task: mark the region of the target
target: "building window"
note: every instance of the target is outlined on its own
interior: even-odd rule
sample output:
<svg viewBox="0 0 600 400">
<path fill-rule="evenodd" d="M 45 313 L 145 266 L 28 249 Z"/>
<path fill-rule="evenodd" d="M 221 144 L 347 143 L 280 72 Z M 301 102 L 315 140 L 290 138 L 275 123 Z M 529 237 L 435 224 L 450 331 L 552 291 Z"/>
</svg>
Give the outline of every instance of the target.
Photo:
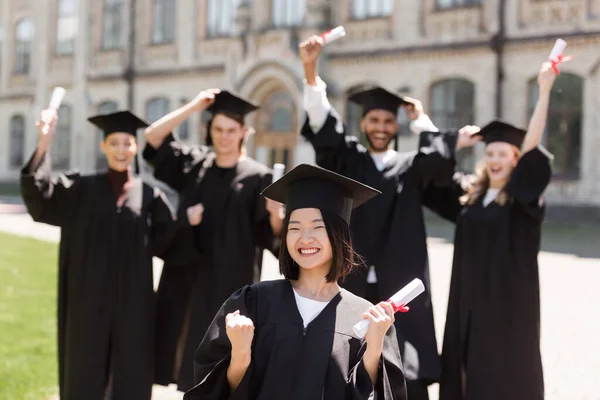
<svg viewBox="0 0 600 400">
<path fill-rule="evenodd" d="M 430 97 L 431 101 L 431 110 L 430 117 L 435 125 L 441 130 L 448 129 L 458 129 L 466 125 L 474 123 L 475 117 L 474 113 L 475 89 L 474 84 L 469 81 L 462 79 L 451 79 L 438 82 L 431 87 Z M 472 147 L 460 151 L 457 155 L 457 163 L 458 169 L 467 172 L 473 172 L 475 165 Z"/>
<path fill-rule="evenodd" d="M 553 171 L 556 177 L 568 179 L 577 179 L 581 171 L 581 147 L 584 83 L 584 79 L 576 75 L 563 72 L 557 77 L 552 89 L 544 139 L 544 144 L 554 156 Z M 539 89 L 535 78 L 529 82 L 529 115 L 532 116 L 539 94 Z"/>
<path fill-rule="evenodd" d="M 72 116 L 72 108 L 67 105 L 61 105 L 58 111 L 58 119 L 54 138 L 51 145 L 50 154 L 52 162 L 52 169 L 65 170 L 69 169 L 71 136 Z"/>
<path fill-rule="evenodd" d="M 272 20 L 273 26 L 278 28 L 283 27 L 299 26 L 303 24 L 306 7 L 306 0 L 272 0 Z"/>
<path fill-rule="evenodd" d="M 481 5 L 482 1 L 480 0 L 436 0 L 436 9 L 448 9 Z"/>
<path fill-rule="evenodd" d="M 56 54 L 61 55 L 69 55 L 73 53 L 74 45 L 74 40 L 77 33 L 78 15 L 78 0 L 58 0 L 57 38 L 56 43 Z"/>
<path fill-rule="evenodd" d="M 262 132 L 277 133 L 284 133 L 295 132 L 296 120 L 295 116 L 296 110 L 295 103 L 290 93 L 284 90 L 277 89 L 266 96 L 261 105 L 260 112 L 257 117 L 257 129 Z"/>
<path fill-rule="evenodd" d="M 394 5 L 394 0 L 352 0 L 352 15 L 353 19 L 364 19 L 381 17 L 385 17 L 391 15 L 393 11 Z"/>
<path fill-rule="evenodd" d="M 152 44 L 165 44 L 174 42 L 175 34 L 176 12 L 176 0 L 153 0 L 153 17 Z"/>
<path fill-rule="evenodd" d="M 233 35 L 234 31 L 236 11 L 240 0 L 208 0 L 207 11 L 207 28 L 208 36 L 212 37 L 227 36 Z"/>
<path fill-rule="evenodd" d="M 14 115 L 10 120 L 10 167 L 17 168 L 22 166 L 24 161 L 23 157 L 25 140 L 25 120 L 24 116 L 20 115 Z"/>
<path fill-rule="evenodd" d="M 169 100 L 163 97 L 158 97 L 152 99 L 147 102 L 146 111 L 146 116 L 149 123 L 153 123 L 164 116 L 169 113 L 170 109 Z"/>
<path fill-rule="evenodd" d="M 104 141 L 104 133 L 101 129 L 96 129 L 96 170 L 102 170 L 107 168 L 107 162 L 106 157 L 102 151 L 101 152 L 100 143 Z M 97 110 L 99 114 L 105 114 L 114 112 L 118 110 L 118 104 L 113 101 L 105 101 L 99 105 Z"/>
<path fill-rule="evenodd" d="M 35 32 L 33 21 L 29 18 L 26 18 L 19 21 L 16 26 L 15 39 L 15 55 L 14 74 L 25 74 L 29 73 L 30 67 L 32 46 Z"/>
<path fill-rule="evenodd" d="M 125 0 L 105 0 L 103 8 L 103 19 L 102 26 L 103 24 L 102 39 L 102 49 L 108 50 L 111 49 L 119 49 L 124 47 L 123 39 L 124 37 L 123 33 L 125 17 Z"/>
<path fill-rule="evenodd" d="M 207 130 L 208 124 L 210 121 L 212 117 L 212 113 L 208 111 L 205 110 L 200 113 L 200 120 L 198 126 L 198 137 L 201 144 L 202 144 L 206 143 L 206 139 L 208 134 Z"/>
<path fill-rule="evenodd" d="M 186 118 L 179 126 L 177 130 L 178 130 L 178 136 L 180 140 L 184 140 L 184 141 L 188 140 L 190 135 L 189 128 L 189 118 Z M 183 106 L 189 103 L 188 99 L 184 98 L 183 98 L 181 99 L 180 100 L 180 105 Z"/>
</svg>

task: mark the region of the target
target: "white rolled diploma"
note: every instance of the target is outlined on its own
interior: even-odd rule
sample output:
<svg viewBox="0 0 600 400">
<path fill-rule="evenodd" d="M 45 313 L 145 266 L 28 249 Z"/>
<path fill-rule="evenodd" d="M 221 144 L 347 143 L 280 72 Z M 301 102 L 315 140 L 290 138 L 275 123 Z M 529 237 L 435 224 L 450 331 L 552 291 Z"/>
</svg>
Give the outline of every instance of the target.
<svg viewBox="0 0 600 400">
<path fill-rule="evenodd" d="M 565 40 L 558 38 L 560 39 L 557 39 L 553 48 L 549 56 L 549 60 L 552 60 L 563 54 L 567 46 L 567 44 Z"/>
<path fill-rule="evenodd" d="M 285 164 L 275 163 L 273 167 L 273 182 L 275 182 L 281 178 L 284 174 L 285 168 Z"/>
<path fill-rule="evenodd" d="M 407 305 L 411 301 L 415 299 L 419 295 L 424 292 L 425 288 L 421 280 L 416 278 L 390 298 L 389 301 L 393 302 L 395 306 L 399 307 Z M 354 333 L 361 339 L 365 337 L 371 320 L 363 319 L 353 326 Z"/>
<path fill-rule="evenodd" d="M 49 105 L 49 108 L 57 110 L 59 109 L 63 99 L 66 92 L 65 88 L 59 87 L 55 87 L 53 91 Z"/>
<path fill-rule="evenodd" d="M 346 34 L 345 28 L 343 26 L 339 26 L 329 31 L 322 34 L 321 33 L 321 37 L 323 40 L 323 45 L 326 45 L 345 36 Z"/>
</svg>

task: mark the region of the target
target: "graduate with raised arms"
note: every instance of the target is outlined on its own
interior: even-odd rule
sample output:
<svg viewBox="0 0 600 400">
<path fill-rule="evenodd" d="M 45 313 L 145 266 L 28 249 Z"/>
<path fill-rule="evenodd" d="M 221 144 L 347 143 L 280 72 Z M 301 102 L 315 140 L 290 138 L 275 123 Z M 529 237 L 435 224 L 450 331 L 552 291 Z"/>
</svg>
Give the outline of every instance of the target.
<svg viewBox="0 0 600 400">
<path fill-rule="evenodd" d="M 455 176 L 455 186 L 435 192 L 435 196 L 447 203 L 444 207 L 446 217 L 457 221 L 451 283 L 442 354 L 443 372 L 440 388 L 440 400 L 544 400 L 543 372 L 540 351 L 540 310 L 538 266 L 537 258 L 540 248 L 541 230 L 544 213 L 543 193 L 551 179 L 551 155 L 540 145 L 546 123 L 550 94 L 556 75 L 550 63 L 544 63 L 538 75 L 539 97 L 527 131 L 502 121 L 496 120 L 472 134 L 486 142 L 485 155 L 474 177 Z"/>
<path fill-rule="evenodd" d="M 145 183 L 130 170 L 137 153 L 136 131 L 148 125 L 129 111 L 123 111 L 91 117 L 89 121 L 104 132 L 101 148 L 107 159 L 108 172 L 85 176 L 76 172 L 64 174 L 52 179 L 51 160 L 48 154 L 58 119 L 56 109 L 49 108 L 43 111 L 37 126 L 39 137 L 36 151 L 21 171 L 21 194 L 33 220 L 61 227 L 58 281 L 58 354 L 60 398 L 66 400 L 91 399 L 150 399 L 153 384 L 154 358 L 155 294 L 153 288 L 152 255 L 162 256 L 179 223 L 174 223 L 174 211 L 161 191 Z"/>
<path fill-rule="evenodd" d="M 215 316 L 195 356 L 195 376 L 197 385 L 184 396 L 185 400 L 258 399 L 318 399 L 333 400 L 352 399 L 407 400 L 406 389 L 400 353 L 394 328 L 394 309 L 390 303 L 382 302 L 374 305 L 340 287 L 338 283 L 354 270 L 360 262 L 352 246 L 349 227 L 352 211 L 379 193 L 374 189 L 319 167 L 302 164 L 263 191 L 266 197 L 286 205 L 284 228 L 285 241 L 282 245 L 279 257 L 280 271 L 286 279 L 263 282 L 241 288 L 231 295 Z M 367 319 L 370 323 L 364 339 L 358 338 L 352 326 L 362 319 Z"/>
<path fill-rule="evenodd" d="M 143 157 L 154 166 L 154 176 L 176 190 L 180 194 L 179 217 L 190 222 L 173 241 L 169 249 L 158 291 L 158 345 L 156 382 L 163 385 L 176 381 L 179 390 L 184 391 L 192 387 L 194 353 L 219 307 L 236 289 L 260 280 L 263 249 L 269 249 L 276 255 L 283 221 L 283 208 L 273 201 L 267 202 L 260 194 L 273 180 L 270 169 L 245 155 L 245 142 L 250 130 L 244 121 L 247 115 L 256 110 L 257 106 L 231 92 L 212 89 L 201 92 L 194 100 L 160 119 L 146 129 L 146 146 Z M 205 111 L 213 113 L 207 127 L 206 145 L 187 145 L 176 139 L 173 133 L 179 125 L 193 114 Z"/>
<path fill-rule="evenodd" d="M 322 38 L 315 36 L 300 44 L 300 55 L 305 71 L 304 107 L 307 113 L 307 119 L 301 133 L 314 147 L 318 165 L 378 189 L 383 194 L 354 212 L 351 227 L 352 237 L 358 253 L 366 259 L 370 269 L 350 275 L 343 284 L 346 289 L 374 303 L 387 299 L 400 287 L 419 277 L 425 284 L 426 292 L 412 303 L 411 312 L 396 321 L 396 329 L 403 356 L 409 398 L 416 400 L 428 398 L 428 385 L 440 379 L 440 363 L 437 348 L 430 294 L 426 236 L 422 207 L 426 205 L 436 211 L 442 206 L 435 197 L 426 197 L 426 192 L 431 186 L 450 184 L 439 179 L 450 180 L 442 172 L 455 169 L 454 155 L 458 149 L 473 145 L 475 141 L 464 129 L 459 132 L 440 133 L 425 113 L 419 100 L 400 97 L 378 86 L 355 94 L 348 99 L 364 108 L 360 126 L 370 144 L 366 148 L 359 144 L 358 138 L 347 133 L 342 120 L 327 99 L 325 83 L 318 77 L 317 64 L 323 43 Z M 411 130 L 421 134 L 418 151 L 398 152 L 389 147 L 398 132 L 397 114 L 399 107 L 404 107 L 411 121 Z"/>
</svg>

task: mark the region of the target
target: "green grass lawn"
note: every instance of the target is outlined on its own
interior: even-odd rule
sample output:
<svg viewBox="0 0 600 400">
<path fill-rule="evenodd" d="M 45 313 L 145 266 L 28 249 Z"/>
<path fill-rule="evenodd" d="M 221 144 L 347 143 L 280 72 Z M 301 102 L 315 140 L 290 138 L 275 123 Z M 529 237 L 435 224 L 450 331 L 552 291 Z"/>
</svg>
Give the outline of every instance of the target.
<svg viewBox="0 0 600 400">
<path fill-rule="evenodd" d="M 56 310 L 57 244 L 0 233 L 0 399 L 22 400 L 26 399 L 45 400 L 57 391 L 56 326 Z"/>
</svg>

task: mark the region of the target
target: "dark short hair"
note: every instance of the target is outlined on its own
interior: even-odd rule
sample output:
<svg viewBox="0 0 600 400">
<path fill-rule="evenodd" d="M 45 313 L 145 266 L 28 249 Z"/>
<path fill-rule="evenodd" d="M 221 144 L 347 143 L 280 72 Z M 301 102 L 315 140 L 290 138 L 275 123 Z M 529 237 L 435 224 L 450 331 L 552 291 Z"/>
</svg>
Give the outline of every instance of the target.
<svg viewBox="0 0 600 400">
<path fill-rule="evenodd" d="M 207 124 L 206 135 L 206 140 L 205 142 L 207 146 L 213 146 L 211 135 L 211 131 L 212 125 L 214 118 L 218 115 L 222 115 L 231 119 L 237 122 L 243 127 L 245 124 L 244 117 L 238 114 L 226 111 L 219 111 L 214 113 L 210 119 Z M 240 150 L 243 145 L 243 139 L 240 144 Z"/>
<path fill-rule="evenodd" d="M 363 259 L 357 254 L 352 245 L 350 231 L 348 225 L 343 219 L 336 215 L 320 210 L 332 249 L 332 261 L 331 268 L 326 277 L 327 282 L 334 282 L 348 275 L 361 266 L 365 265 Z M 299 267 L 292 258 L 287 248 L 286 237 L 291 213 L 288 213 L 285 218 L 283 226 L 282 241 L 280 248 L 279 258 L 280 272 L 286 279 L 297 280 L 299 277 Z"/>
</svg>

